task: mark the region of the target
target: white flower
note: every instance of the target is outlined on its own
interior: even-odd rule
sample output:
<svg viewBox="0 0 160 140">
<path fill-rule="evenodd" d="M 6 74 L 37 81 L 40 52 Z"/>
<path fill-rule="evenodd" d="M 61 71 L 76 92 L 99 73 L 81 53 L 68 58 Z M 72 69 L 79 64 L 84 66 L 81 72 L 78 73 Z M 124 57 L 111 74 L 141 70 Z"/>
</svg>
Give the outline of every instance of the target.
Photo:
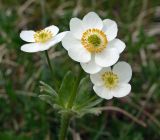
<svg viewBox="0 0 160 140">
<path fill-rule="evenodd" d="M 84 70 L 88 73 L 93 74 L 99 71 L 104 67 L 108 67 L 114 64 L 118 61 L 119 58 L 119 54 L 123 51 L 125 47 L 125 43 L 118 39 L 116 39 L 117 33 L 118 31 L 116 22 L 112 20 L 108 19 L 106 19 L 102 21 L 99 16 L 95 13 L 94 12 L 90 12 L 81 20 L 77 18 L 72 18 L 70 22 L 70 30 L 62 40 L 62 44 L 64 48 L 68 51 L 69 56 L 74 60 L 80 62 L 81 65 Z"/>
<path fill-rule="evenodd" d="M 129 64 L 125 62 L 118 62 L 118 63 L 114 65 L 112 71 L 110 67 L 104 68 L 99 72 L 95 74 L 91 74 L 90 76 L 91 80 L 94 85 L 94 87 L 93 88 L 97 95 L 101 97 L 102 98 L 106 99 L 110 99 L 114 97 L 121 98 L 119 97 L 123 97 L 129 94 L 131 90 L 131 86 L 128 82 L 130 81 L 132 74 L 132 70 Z"/>
<path fill-rule="evenodd" d="M 41 51 L 47 50 L 54 45 L 60 42 L 67 32 L 64 32 L 57 34 L 59 32 L 59 28 L 53 25 L 51 26 L 50 26 L 42 30 L 38 31 L 36 31 L 36 32 L 32 30 L 22 31 L 20 34 L 20 38 L 25 41 L 30 43 L 22 45 L 21 48 L 22 51 L 31 53 Z"/>
</svg>

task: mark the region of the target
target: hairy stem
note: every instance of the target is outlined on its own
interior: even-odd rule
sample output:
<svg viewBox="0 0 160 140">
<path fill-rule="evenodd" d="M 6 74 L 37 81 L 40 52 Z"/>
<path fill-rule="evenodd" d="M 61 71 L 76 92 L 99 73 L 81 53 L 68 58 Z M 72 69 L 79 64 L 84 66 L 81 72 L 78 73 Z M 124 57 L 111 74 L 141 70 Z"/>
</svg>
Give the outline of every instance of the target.
<svg viewBox="0 0 160 140">
<path fill-rule="evenodd" d="M 67 130 L 69 125 L 70 117 L 71 117 L 69 113 L 70 112 L 63 114 L 61 120 L 61 125 L 60 129 L 59 140 L 65 140 L 65 138 L 67 134 Z M 74 84 L 73 90 L 70 97 L 68 102 L 67 109 L 71 109 L 74 103 L 76 96 L 77 91 L 81 77 L 82 73 L 82 72 L 81 68 L 77 79 L 75 83 Z"/>
<path fill-rule="evenodd" d="M 61 123 L 59 136 L 59 140 L 65 140 L 67 133 L 68 125 L 69 127 L 70 116 L 67 112 L 65 115 L 64 113 L 61 117 Z"/>
</svg>

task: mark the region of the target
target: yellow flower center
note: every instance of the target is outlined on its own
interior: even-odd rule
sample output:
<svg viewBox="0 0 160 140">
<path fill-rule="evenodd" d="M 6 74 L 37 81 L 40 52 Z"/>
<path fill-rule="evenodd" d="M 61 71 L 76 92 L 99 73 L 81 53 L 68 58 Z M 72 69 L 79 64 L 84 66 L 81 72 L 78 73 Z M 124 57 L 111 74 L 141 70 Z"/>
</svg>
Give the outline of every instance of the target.
<svg viewBox="0 0 160 140">
<path fill-rule="evenodd" d="M 81 41 L 82 45 L 90 52 L 92 52 L 96 53 L 100 52 L 106 48 L 108 41 L 106 36 L 104 32 L 98 29 L 89 29 L 85 31 L 82 36 Z"/>
<path fill-rule="evenodd" d="M 101 77 L 104 82 L 105 86 L 108 88 L 112 89 L 116 87 L 118 83 L 119 80 L 117 74 L 114 73 L 110 71 L 108 72 L 104 72 L 106 73 L 102 74 L 102 77 Z"/>
<path fill-rule="evenodd" d="M 46 29 L 38 31 L 34 34 L 34 36 L 35 42 L 40 43 L 45 43 L 50 40 L 53 36 L 52 32 L 48 30 L 44 30 Z"/>
</svg>

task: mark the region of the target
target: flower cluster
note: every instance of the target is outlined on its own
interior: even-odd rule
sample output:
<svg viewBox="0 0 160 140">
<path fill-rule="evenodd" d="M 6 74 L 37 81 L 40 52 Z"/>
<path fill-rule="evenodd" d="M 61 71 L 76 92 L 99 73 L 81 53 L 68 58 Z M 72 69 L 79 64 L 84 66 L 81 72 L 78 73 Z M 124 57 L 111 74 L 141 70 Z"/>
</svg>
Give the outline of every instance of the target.
<svg viewBox="0 0 160 140">
<path fill-rule="evenodd" d="M 59 30 L 56 26 L 52 25 L 42 30 L 36 32 L 32 31 L 21 31 L 20 36 L 24 41 L 31 42 L 28 44 L 26 44 L 21 47 L 21 50 L 27 52 L 35 52 L 47 50 L 47 49 L 61 41 L 63 46 L 67 51 L 69 56 L 75 61 L 80 62 L 81 66 L 85 72 L 90 74 L 90 78 L 94 86 L 93 88 L 97 95 L 101 97 L 101 98 L 110 99 L 114 97 L 123 97 L 127 95 L 131 91 L 131 86 L 128 82 L 130 81 L 132 74 L 132 70 L 129 64 L 125 62 L 120 62 L 116 63 L 118 60 L 121 53 L 122 53 L 126 46 L 124 42 L 117 38 L 118 27 L 115 21 L 108 19 L 102 20 L 97 14 L 93 12 L 89 12 L 88 14 L 84 16 L 82 20 L 77 18 L 72 18 L 70 21 L 70 31 L 64 32 L 57 34 Z M 111 65 L 113 67 L 111 70 Z"/>
</svg>

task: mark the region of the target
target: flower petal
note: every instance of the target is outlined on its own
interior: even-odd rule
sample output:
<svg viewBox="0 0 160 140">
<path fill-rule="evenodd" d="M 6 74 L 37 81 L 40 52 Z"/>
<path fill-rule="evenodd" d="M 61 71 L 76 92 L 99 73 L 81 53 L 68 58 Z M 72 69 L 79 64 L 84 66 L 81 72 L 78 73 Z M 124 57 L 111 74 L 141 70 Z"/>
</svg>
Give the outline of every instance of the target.
<svg viewBox="0 0 160 140">
<path fill-rule="evenodd" d="M 93 88 L 96 94 L 100 97 L 105 99 L 109 99 L 108 100 L 113 98 L 113 96 L 111 90 L 108 89 L 104 86 L 96 86 L 96 84 Z"/>
<path fill-rule="evenodd" d="M 83 21 L 83 22 L 85 29 L 89 29 L 93 28 L 100 29 L 101 30 L 103 26 L 103 23 L 100 17 L 94 12 L 89 12 L 88 14 L 84 16 Z"/>
<path fill-rule="evenodd" d="M 35 32 L 36 31 L 29 30 L 27 31 L 22 31 L 20 34 L 20 38 L 25 41 L 28 42 L 35 42 L 34 36 Z"/>
<path fill-rule="evenodd" d="M 132 76 L 132 71 L 131 66 L 127 63 L 123 61 L 120 62 L 118 62 L 115 66 L 114 64 L 113 71 L 114 72 L 118 75 L 119 79 L 120 82 L 127 83 L 129 82 Z"/>
<path fill-rule="evenodd" d="M 71 48 L 73 48 L 78 44 L 80 44 L 80 40 L 76 39 L 70 31 L 64 36 L 64 38 L 62 40 L 62 44 L 65 49 L 68 50 Z"/>
<path fill-rule="evenodd" d="M 92 74 L 90 76 L 90 80 L 91 78 L 92 83 L 98 86 L 103 85 L 103 83 L 104 83 L 102 79 L 102 75 L 104 72 L 111 71 L 111 68 L 109 67 L 108 67 L 101 69 L 98 73 Z"/>
<path fill-rule="evenodd" d="M 58 34 L 54 37 L 52 38 L 56 41 L 55 42 L 59 43 L 58 42 L 62 41 L 62 40 L 66 35 L 68 32 L 69 31 L 66 31 L 62 32 Z"/>
<path fill-rule="evenodd" d="M 102 67 L 96 64 L 95 61 L 94 57 L 92 56 L 90 61 L 86 63 L 82 63 L 80 64 L 85 72 L 92 74 L 96 73 L 102 69 Z"/>
<path fill-rule="evenodd" d="M 68 50 L 68 54 L 73 60 L 84 63 L 90 61 L 91 60 L 91 56 L 90 52 L 89 52 L 84 48 L 80 42 L 79 41 L 79 45 L 78 43 L 73 45 L 73 47 L 72 47 Z"/>
<path fill-rule="evenodd" d="M 83 24 L 82 20 L 81 20 L 77 18 L 72 18 L 70 21 L 70 29 L 72 33 L 77 39 L 81 39 L 82 35 L 84 31 Z"/>
<path fill-rule="evenodd" d="M 122 53 L 126 46 L 124 42 L 119 39 L 115 39 L 111 41 L 110 41 L 107 46 L 107 47 L 112 48 L 113 48 L 117 49 L 119 53 Z"/>
<path fill-rule="evenodd" d="M 40 45 L 42 49 L 40 50 L 42 51 L 47 50 L 53 46 L 60 42 L 67 33 L 69 31 L 64 31 L 66 32 L 62 32 L 53 37 L 54 38 L 49 41 L 45 43 L 39 43 L 39 47 Z"/>
<path fill-rule="evenodd" d="M 114 21 L 109 19 L 105 19 L 104 21 L 103 19 L 103 29 L 102 29 L 106 34 L 108 42 L 109 41 L 113 40 L 117 35 L 118 30 L 117 23 Z"/>
<path fill-rule="evenodd" d="M 59 32 L 59 28 L 57 26 L 53 25 L 46 27 L 45 30 L 48 30 L 52 32 L 53 36 L 54 36 Z"/>
<path fill-rule="evenodd" d="M 95 56 L 95 60 L 96 64 L 97 64 L 103 67 L 107 67 L 111 66 L 117 62 L 119 58 L 119 53 L 117 49 L 113 48 L 107 48 L 101 52 L 96 54 Z"/>
<path fill-rule="evenodd" d="M 115 97 L 120 98 L 125 96 L 129 94 L 131 90 L 131 85 L 130 84 L 126 84 L 122 83 L 124 84 L 119 84 L 118 87 L 112 90 L 112 95 Z"/>
<path fill-rule="evenodd" d="M 36 52 L 41 51 L 42 48 L 40 47 L 38 43 L 31 43 L 27 44 L 23 44 L 25 45 L 21 46 L 21 50 L 25 52 L 32 53 Z"/>
</svg>

